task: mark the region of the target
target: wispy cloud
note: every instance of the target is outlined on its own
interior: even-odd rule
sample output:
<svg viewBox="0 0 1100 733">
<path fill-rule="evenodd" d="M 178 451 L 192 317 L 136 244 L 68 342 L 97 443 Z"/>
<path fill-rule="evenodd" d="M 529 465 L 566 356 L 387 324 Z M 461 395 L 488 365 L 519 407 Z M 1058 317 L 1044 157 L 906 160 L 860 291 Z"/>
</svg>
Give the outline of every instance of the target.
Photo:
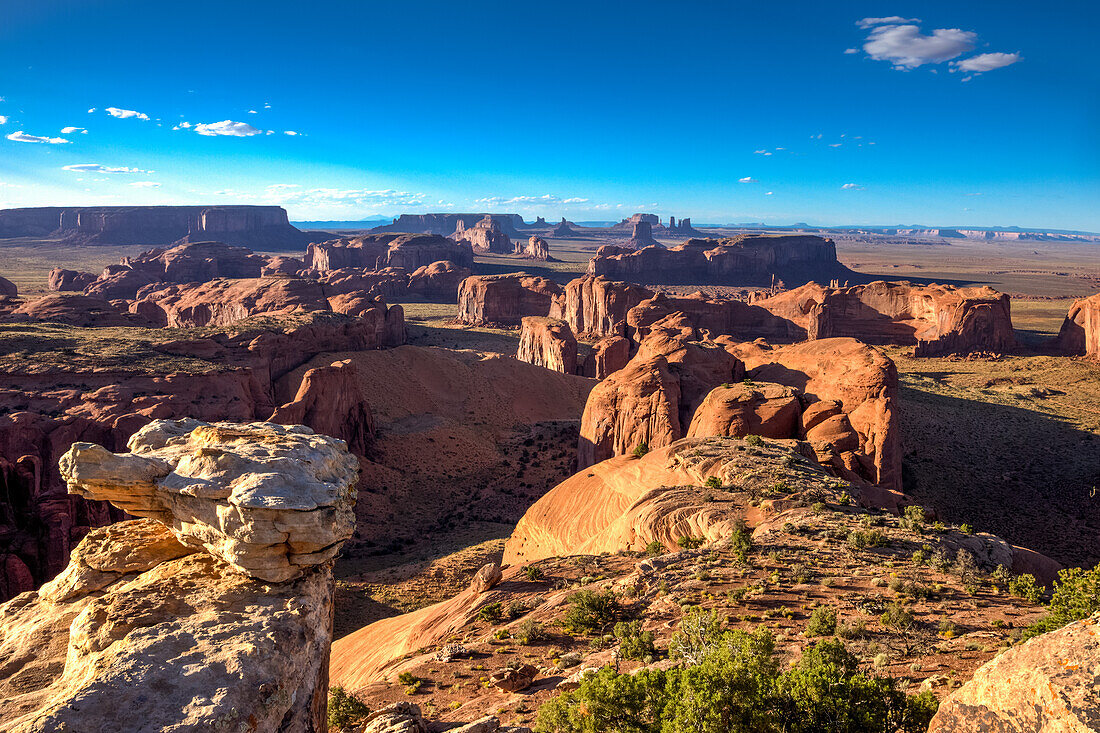
<svg viewBox="0 0 1100 733">
<path fill-rule="evenodd" d="M 774 195 L 774 192 L 772 191 L 768 191 L 763 195 L 770 196 Z"/>
<path fill-rule="evenodd" d="M 1017 63 L 1023 57 L 1018 53 L 991 52 L 978 55 L 952 63 L 953 69 L 965 72 L 980 73 L 1002 68 Z"/>
<path fill-rule="evenodd" d="M 201 135 L 208 136 L 221 136 L 248 137 L 263 134 L 263 131 L 247 123 L 228 120 L 211 123 L 201 123 L 194 126 L 195 132 Z M 186 123 L 181 123 L 181 127 Z"/>
<path fill-rule="evenodd" d="M 18 142 L 52 144 L 68 144 L 72 142 L 64 138 L 39 136 L 28 134 L 22 131 L 17 131 L 7 135 L 6 139 Z"/>
<path fill-rule="evenodd" d="M 767 156 L 771 156 L 772 154 L 773 153 L 765 149 L 754 150 L 754 154 L 762 155 Z"/>
<path fill-rule="evenodd" d="M 133 187 L 152 189 L 160 188 L 162 184 L 158 182 L 148 181 L 138 181 L 128 184 Z"/>
<path fill-rule="evenodd" d="M 516 196 L 508 197 L 496 196 L 476 199 L 474 203 L 496 206 L 522 205 L 527 206 L 545 206 L 578 205 L 591 203 L 589 199 L 580 197 L 569 197 L 565 198 L 552 194 L 546 194 L 541 196 Z"/>
<path fill-rule="evenodd" d="M 841 186 L 841 190 L 865 190 L 865 187 L 863 185 L 855 183 L 846 183 Z"/>
<path fill-rule="evenodd" d="M 283 134 L 290 136 L 299 136 L 300 134 L 299 132 L 290 130 L 286 130 Z"/>
<path fill-rule="evenodd" d="M 758 181 L 750 176 L 746 176 L 739 179 L 738 180 L 739 183 L 754 183 Z"/>
<path fill-rule="evenodd" d="M 79 132 L 83 134 L 87 134 L 87 129 L 85 128 L 72 126 L 68 126 L 61 129 L 61 134 L 71 134 Z"/>
<path fill-rule="evenodd" d="M 123 109 L 115 107 L 108 107 L 105 110 L 109 115 L 116 118 L 125 119 L 132 118 L 146 121 L 150 119 L 147 114 L 133 110 Z M 94 112 L 95 108 L 91 108 L 88 112 Z"/>
<path fill-rule="evenodd" d="M 921 23 L 920 19 L 916 18 L 905 18 L 898 16 L 890 16 L 886 17 L 868 17 L 856 22 L 857 26 L 864 29 L 879 25 L 895 25 L 911 23 Z"/>
<path fill-rule="evenodd" d="M 121 174 L 134 174 L 138 173 L 147 174 L 151 174 L 155 172 L 153 171 L 127 167 L 117 167 L 107 166 L 95 163 L 90 163 L 86 164 L 76 164 L 63 166 L 63 170 L 82 173 Z"/>
</svg>

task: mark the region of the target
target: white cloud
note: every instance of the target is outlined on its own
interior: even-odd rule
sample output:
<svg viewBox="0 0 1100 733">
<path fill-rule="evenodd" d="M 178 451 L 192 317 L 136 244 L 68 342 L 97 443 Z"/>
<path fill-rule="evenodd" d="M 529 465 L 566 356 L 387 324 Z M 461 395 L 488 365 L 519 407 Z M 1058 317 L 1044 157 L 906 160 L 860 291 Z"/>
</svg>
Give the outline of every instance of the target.
<svg viewBox="0 0 1100 733">
<path fill-rule="evenodd" d="M 883 24 L 895 25 L 911 23 L 919 23 L 921 19 L 913 18 L 905 18 L 898 16 L 890 16 L 886 17 L 871 17 L 863 18 L 855 24 L 859 27 L 866 29 L 878 25 L 885 25 Z"/>
<path fill-rule="evenodd" d="M 831 143 L 833 144 L 828 144 L 829 147 L 836 148 L 840 147 L 844 143 Z"/>
<path fill-rule="evenodd" d="M 78 132 L 85 133 L 88 131 L 85 128 L 72 126 L 68 126 L 61 129 L 61 134 L 70 134 Z"/>
<path fill-rule="evenodd" d="M 1021 55 L 1017 53 L 992 52 L 978 55 L 952 63 L 954 69 L 969 72 L 979 73 L 1005 67 L 1016 63 L 1021 60 Z"/>
<path fill-rule="evenodd" d="M 9 118 L 7 116 L 1 115 L 0 116 L 0 125 L 5 124 L 7 123 Z"/>
<path fill-rule="evenodd" d="M 859 184 L 853 183 L 846 183 L 841 186 L 841 190 L 864 190 L 865 187 Z"/>
<path fill-rule="evenodd" d="M 87 112 L 88 113 L 90 114 L 96 112 L 96 109 L 98 109 L 94 107 L 88 109 Z"/>
<path fill-rule="evenodd" d="M 750 176 L 746 176 L 739 179 L 739 183 L 754 183 L 758 181 Z"/>
<path fill-rule="evenodd" d="M 474 203 L 496 206 L 512 206 L 516 205 L 533 206 L 551 206 L 589 204 L 590 200 L 586 198 L 576 197 L 563 198 L 552 194 L 546 194 L 541 196 L 523 196 L 503 197 L 499 196 L 476 199 Z"/>
<path fill-rule="evenodd" d="M 55 144 L 67 144 L 72 142 L 66 139 L 58 137 L 47 137 L 31 135 L 21 131 L 17 131 L 7 135 L 6 138 L 9 140 L 20 142 Z"/>
<path fill-rule="evenodd" d="M 934 29 L 931 35 L 923 35 L 917 25 L 879 25 L 872 30 L 863 46 L 864 51 L 873 59 L 887 61 L 893 64 L 895 69 L 908 70 L 930 63 L 942 63 L 971 50 L 974 46 L 977 37 L 975 33 L 958 29 Z"/>
<path fill-rule="evenodd" d="M 273 106 L 269 103 L 265 103 L 263 106 L 264 109 L 271 109 L 272 107 Z"/>
<path fill-rule="evenodd" d="M 379 190 L 323 188 L 303 189 L 299 184 L 275 184 L 267 187 L 259 196 L 240 195 L 233 192 L 219 192 L 219 194 L 232 195 L 236 198 L 251 198 L 261 202 L 285 205 L 306 209 L 328 209 L 358 210 L 389 206 L 421 206 L 425 204 L 426 194 L 401 191 L 390 189 Z"/>
<path fill-rule="evenodd" d="M 286 130 L 288 131 L 284 131 L 284 134 L 290 136 L 296 136 L 300 135 L 300 133 L 290 130 Z"/>
<path fill-rule="evenodd" d="M 259 113 L 255 110 L 248 110 L 248 114 L 256 114 Z"/>
<path fill-rule="evenodd" d="M 183 121 L 173 126 L 171 130 L 191 129 L 192 124 L 186 121 Z"/>
<path fill-rule="evenodd" d="M 160 188 L 162 184 L 158 182 L 148 181 L 139 181 L 128 184 L 133 187 L 153 189 Z"/>
<path fill-rule="evenodd" d="M 844 50 L 844 54 L 848 55 L 853 54 L 857 54 L 860 50 L 856 48 L 848 48 Z"/>
<path fill-rule="evenodd" d="M 114 174 L 132 174 L 137 173 L 150 174 L 155 171 L 152 171 L 126 167 L 114 167 L 93 163 L 87 164 L 76 164 L 63 166 L 63 170 L 72 172 L 89 173 Z"/>
<path fill-rule="evenodd" d="M 143 120 L 148 120 L 150 119 L 148 115 L 134 110 L 130 110 L 113 107 L 109 107 L 105 110 L 110 116 L 122 119 L 133 118 Z M 94 111 L 95 107 L 88 111 L 90 112 Z"/>
<path fill-rule="evenodd" d="M 201 135 L 208 136 L 224 136 L 247 137 L 262 134 L 262 130 L 258 129 L 247 123 L 228 120 L 212 123 L 201 123 L 194 126 L 195 132 Z"/>
<path fill-rule="evenodd" d="M 774 193 L 773 191 L 769 191 L 765 193 L 766 196 L 770 196 L 774 195 Z"/>
</svg>

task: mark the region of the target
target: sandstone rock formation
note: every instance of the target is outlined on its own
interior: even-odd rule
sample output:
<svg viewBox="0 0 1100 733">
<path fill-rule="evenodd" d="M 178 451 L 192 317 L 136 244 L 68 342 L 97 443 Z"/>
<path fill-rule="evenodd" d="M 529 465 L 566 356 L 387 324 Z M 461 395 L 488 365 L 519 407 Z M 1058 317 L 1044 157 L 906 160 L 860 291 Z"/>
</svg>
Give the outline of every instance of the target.
<svg viewBox="0 0 1100 733">
<path fill-rule="evenodd" d="M 807 332 L 795 322 L 774 314 L 762 306 L 733 299 L 711 299 L 698 292 L 685 297 L 679 297 L 658 293 L 634 306 L 627 314 L 626 323 L 628 333 L 636 341 L 644 340 L 652 325 L 677 312 L 698 332 L 708 334 L 712 339 L 724 335 L 747 341 L 763 338 L 773 342 L 789 342 L 804 339 Z"/>
<path fill-rule="evenodd" d="M 140 245 L 167 245 L 183 241 L 207 241 L 211 239 L 268 250 L 298 248 L 306 243 L 307 235 L 290 225 L 286 211 L 278 206 L 235 206 L 182 206 L 48 207 L 0 210 L 0 238 L 62 236 L 68 241 L 85 244 Z"/>
<path fill-rule="evenodd" d="M 1084 733 L 1095 730 L 1100 716 L 1100 698 L 1097 693 L 1097 681 L 1100 674 L 1100 613 L 1011 648 L 978 669 L 973 678 L 943 701 L 929 728 L 929 733 L 944 733 L 967 730 L 1043 733 Z"/>
<path fill-rule="evenodd" d="M 579 236 L 579 233 L 573 229 L 571 223 L 569 222 L 563 217 L 560 223 L 553 228 L 550 233 L 550 236 L 558 238 L 567 238 Z"/>
<path fill-rule="evenodd" d="M 267 262 L 261 269 L 260 276 L 264 277 L 275 276 L 297 277 L 305 269 L 305 265 L 302 259 L 287 256 L 273 256 L 268 258 Z"/>
<path fill-rule="evenodd" d="M 33 300 L 26 301 L 0 319 L 9 322 L 43 322 L 58 323 L 83 327 L 114 327 L 118 326 L 153 327 L 162 324 L 138 314 L 131 313 L 107 301 L 70 292 L 70 293 L 52 293 Z"/>
<path fill-rule="evenodd" d="M 412 296 L 421 298 L 428 301 L 449 303 L 457 302 L 457 294 L 462 281 L 471 275 L 468 267 L 461 267 L 450 261 L 439 261 L 421 267 L 412 272 L 409 277 L 408 292 Z"/>
<path fill-rule="evenodd" d="M 646 213 L 636 213 L 629 217 L 622 220 L 610 228 L 614 231 L 633 231 L 638 222 L 648 224 L 651 228 L 660 226 L 660 220 L 658 215 Z"/>
<path fill-rule="evenodd" d="M 458 267 L 472 268 L 473 256 L 469 243 L 458 243 L 438 235 L 376 233 L 350 239 L 338 239 L 309 245 L 304 262 L 307 269 L 323 272 L 347 268 L 375 270 L 391 267 L 412 271 L 439 261 L 451 261 Z"/>
<path fill-rule="evenodd" d="M 75 485 L 111 496 L 125 506 L 169 519 L 173 529 L 149 518 L 129 521 L 92 531 L 74 551 L 66 571 L 37 591 L 24 593 L 0 607 L 0 720 L 12 733 L 34 733 L 63 730 L 241 730 L 316 733 L 326 730 L 327 667 L 332 628 L 334 586 L 330 548 L 309 552 L 326 537 L 336 548 L 350 533 L 356 460 L 337 441 L 295 426 L 207 424 L 188 420 L 153 424 L 131 443 L 137 455 L 114 455 L 86 444 L 74 446 L 65 467 Z M 291 574 L 275 559 L 282 553 L 297 560 Z"/>
<path fill-rule="evenodd" d="M 631 238 L 627 241 L 627 246 L 637 250 L 647 247 L 656 247 L 664 249 L 664 245 L 662 245 L 654 239 L 652 231 L 652 224 L 647 221 L 638 221 L 634 223 Z"/>
<path fill-rule="evenodd" d="M 1015 342 L 1010 313 L 1009 297 L 988 287 L 960 288 L 944 285 L 915 286 L 906 282 L 893 283 L 877 281 L 869 284 L 841 288 L 817 286 L 814 282 L 768 299 L 758 300 L 753 304 L 791 318 L 805 326 L 809 338 L 854 337 L 866 343 L 916 345 L 916 356 L 933 356 L 974 351 L 1004 351 L 1013 347 Z"/>
<path fill-rule="evenodd" d="M 526 246 L 521 246 L 518 240 L 515 246 L 515 254 L 519 254 L 529 259 L 544 261 L 548 261 L 550 259 L 548 243 L 544 239 L 536 235 L 532 235 L 528 240 Z"/>
<path fill-rule="evenodd" d="M 549 279 L 522 273 L 512 273 L 503 275 L 470 276 L 460 284 L 458 296 L 458 321 L 470 324 L 494 324 L 518 326 L 523 316 L 545 316 L 549 312 L 552 300 L 562 292 L 561 287 Z"/>
<path fill-rule="evenodd" d="M 585 360 L 583 372 L 584 376 L 591 377 L 602 380 L 611 374 L 625 367 L 630 358 L 631 342 L 623 336 L 607 336 L 594 343 L 591 351 Z"/>
<path fill-rule="evenodd" d="M 371 232 L 398 232 L 449 235 L 457 230 L 460 222 L 467 228 L 474 226 L 486 217 L 491 217 L 497 224 L 502 232 L 510 237 L 519 237 L 519 230 L 528 227 L 519 214 L 464 214 L 401 214 L 392 224 L 375 227 Z"/>
<path fill-rule="evenodd" d="M 277 408 L 270 417 L 270 422 L 286 425 L 308 424 L 318 433 L 343 440 L 355 455 L 366 455 L 374 434 L 374 423 L 369 403 L 360 386 L 358 366 L 351 360 L 342 360 L 325 367 L 316 367 L 305 371 L 293 400 Z"/>
<path fill-rule="evenodd" d="M 577 342 L 568 324 L 561 320 L 538 316 L 527 316 L 522 319 L 522 323 L 517 358 L 523 361 L 567 374 L 576 374 L 578 357 Z"/>
<path fill-rule="evenodd" d="M 616 455 L 629 453 L 644 444 L 650 448 L 666 446 L 683 437 L 695 411 L 715 385 L 741 380 L 742 363 L 718 344 L 693 339 L 689 331 L 671 327 L 657 330 L 639 346 L 638 352 L 623 369 L 612 374 L 593 388 L 583 412 L 577 464 L 583 468 Z"/>
<path fill-rule="evenodd" d="M 124 515 L 109 504 L 66 494 L 57 459 L 76 441 L 96 442 L 116 451 L 124 449 L 129 436 L 153 420 L 193 417 L 210 422 L 225 420 L 244 422 L 268 419 L 278 406 L 298 401 L 306 363 L 319 354 L 384 348 L 392 332 L 385 323 L 327 313 L 312 313 L 286 318 L 282 324 L 243 322 L 228 332 L 207 332 L 193 339 L 150 343 L 109 363 L 103 360 L 107 352 L 89 360 L 74 353 L 64 365 L 48 365 L 31 361 L 9 365 L 0 372 L 0 485 L 5 493 L 0 505 L 0 535 L 7 539 L 0 557 L 0 601 L 29 587 L 35 587 L 63 570 L 70 551 L 91 528 L 122 520 Z M 312 380 L 316 387 L 306 390 L 303 420 L 326 428 L 357 425 L 355 393 L 342 393 L 326 408 L 319 402 L 309 409 L 309 394 L 333 394 L 322 381 Z M 347 436 L 353 448 L 368 440 L 370 436 Z M 334 361 L 330 357 L 310 366 L 327 367 Z M 579 414 L 580 404 L 568 403 Z"/>
<path fill-rule="evenodd" d="M 797 434 L 802 411 L 798 392 L 790 387 L 768 383 L 756 384 L 739 383 L 714 388 L 695 412 L 686 433 L 686 437 L 703 437 L 718 436 L 741 437 L 753 435 L 770 438 L 789 438 Z M 851 435 L 855 440 L 855 445 L 846 448 L 852 450 L 858 447 L 858 438 L 852 430 Z"/>
<path fill-rule="evenodd" d="M 355 527 L 353 511 L 358 464 L 342 442 L 300 426 L 283 426 L 272 423 L 211 423 L 186 419 L 154 421 L 134 434 L 128 442 L 129 453 L 115 454 L 96 444 L 76 442 L 60 460 L 60 469 L 69 491 L 89 499 L 108 501 L 134 516 L 150 517 L 169 527 L 181 543 L 202 549 L 252 577 L 278 583 L 297 578 L 310 568 L 334 558 Z"/>
<path fill-rule="evenodd" d="M 456 241 L 469 243 L 474 251 L 488 253 L 510 254 L 513 249 L 510 238 L 502 230 L 498 221 L 487 214 L 481 221 L 471 227 L 467 227 L 465 223 L 460 220 L 453 235 Z"/>
<path fill-rule="evenodd" d="M 575 333 L 591 336 L 627 336 L 627 314 L 630 309 L 654 295 L 652 290 L 630 283 L 614 281 L 604 277 L 585 276 L 570 281 L 565 287 L 563 293 L 554 299 L 549 313 L 550 317 L 565 320 Z"/>
<path fill-rule="evenodd" d="M 691 239 L 681 245 L 665 249 L 655 247 L 636 250 L 608 245 L 601 247 L 589 263 L 588 274 L 641 283 L 717 283 L 725 285 L 771 285 L 774 278 L 792 285 L 800 285 L 811 280 L 826 281 L 833 279 L 857 281 L 861 276 L 837 262 L 835 246 L 832 241 L 815 236 L 793 235 L 772 236 L 756 235 L 741 235 L 725 239 Z"/>
<path fill-rule="evenodd" d="M 1055 341 L 1056 347 L 1064 353 L 1074 355 L 1085 355 L 1100 358 L 1100 293 L 1087 298 L 1074 301 Z"/>
<path fill-rule="evenodd" d="M 96 276 L 91 273 L 81 272 L 59 268 L 55 268 L 49 272 L 47 288 L 52 291 L 71 292 L 79 292 L 96 280 Z"/>
<path fill-rule="evenodd" d="M 694 236 L 701 234 L 693 228 L 690 218 L 683 218 L 677 223 L 674 217 L 670 217 L 670 221 L 667 229 L 668 233 L 673 235 Z"/>
</svg>

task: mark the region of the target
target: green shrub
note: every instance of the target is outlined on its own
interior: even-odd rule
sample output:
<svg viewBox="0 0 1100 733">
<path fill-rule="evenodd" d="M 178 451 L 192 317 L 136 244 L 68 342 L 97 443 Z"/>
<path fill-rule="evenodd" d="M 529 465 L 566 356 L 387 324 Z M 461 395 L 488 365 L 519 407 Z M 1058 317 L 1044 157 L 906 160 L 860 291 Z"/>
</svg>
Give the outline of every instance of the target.
<svg viewBox="0 0 1100 733">
<path fill-rule="evenodd" d="M 539 581 L 545 578 L 543 571 L 538 567 L 534 565 L 527 565 L 524 571 L 528 580 L 535 581 Z"/>
<path fill-rule="evenodd" d="M 697 606 L 686 611 L 682 619 L 679 631 L 672 637 L 669 648 L 669 654 L 674 659 L 684 659 L 690 664 L 698 664 L 718 643 L 722 635 L 722 629 L 715 612 L 706 612 Z"/>
<path fill-rule="evenodd" d="M 747 435 L 744 439 L 745 443 L 751 446 L 758 447 L 763 446 L 764 442 L 760 435 Z"/>
<path fill-rule="evenodd" d="M 663 543 L 658 540 L 653 540 L 646 545 L 645 554 L 649 556 L 658 556 L 664 554 L 666 549 Z"/>
<path fill-rule="evenodd" d="M 605 631 L 618 617 L 621 611 L 618 601 L 611 591 L 596 592 L 590 589 L 585 589 L 573 594 L 569 599 L 571 606 L 563 618 L 566 629 L 573 633 L 592 633 Z"/>
<path fill-rule="evenodd" d="M 705 489 L 706 488 L 715 490 L 723 488 L 721 482 L 716 476 L 711 476 L 707 478 L 704 484 Z"/>
<path fill-rule="evenodd" d="M 527 619 L 520 624 L 515 633 L 515 638 L 518 644 L 526 646 L 538 643 L 547 639 L 548 635 L 540 623 L 532 619 Z"/>
<path fill-rule="evenodd" d="M 809 636 L 829 636 L 834 634 L 837 629 L 837 612 L 835 608 L 828 606 L 819 606 L 812 612 L 806 628 L 806 634 Z"/>
<path fill-rule="evenodd" d="M 1030 574 L 1023 574 L 1009 579 L 1007 586 L 1010 594 L 1027 600 L 1033 603 L 1038 603 L 1042 600 L 1043 594 L 1042 588 L 1038 584 L 1034 576 Z"/>
<path fill-rule="evenodd" d="M 632 454 L 635 458 L 640 458 L 648 453 L 650 449 L 647 442 L 643 442 L 637 446 L 633 449 Z"/>
<path fill-rule="evenodd" d="M 1023 636 L 1025 639 L 1060 628 L 1071 622 L 1089 617 L 1100 609 L 1100 563 L 1092 569 L 1087 571 L 1081 568 L 1069 568 L 1059 571 L 1058 578 L 1055 582 L 1050 601 L 1047 605 L 1048 611 L 1047 615 L 1026 629 Z"/>
<path fill-rule="evenodd" d="M 496 623 L 501 620 L 503 612 L 502 603 L 498 602 L 494 602 L 486 605 L 479 609 L 477 616 L 478 619 L 490 623 Z"/>
<path fill-rule="evenodd" d="M 357 723 L 371 713 L 370 708 L 357 698 L 347 693 L 343 687 L 337 685 L 329 690 L 327 720 L 329 728 L 344 728 Z"/>
<path fill-rule="evenodd" d="M 695 549 L 702 546 L 705 542 L 705 538 L 688 536 L 682 536 L 677 540 L 677 544 L 684 549 Z"/>
<path fill-rule="evenodd" d="M 738 561 L 742 564 L 746 562 L 753 546 L 751 532 L 748 528 L 744 520 L 740 519 L 735 524 L 730 540 L 730 549 Z"/>
<path fill-rule="evenodd" d="M 654 643 L 655 637 L 652 631 L 642 631 L 640 621 L 618 622 L 614 628 L 614 634 L 620 645 L 619 653 L 622 658 L 638 660 L 652 660 L 656 655 L 656 649 Z"/>
<path fill-rule="evenodd" d="M 930 693 L 908 698 L 891 678 L 867 675 L 859 671 L 857 659 L 837 640 L 826 640 L 807 650 L 792 669 L 780 664 L 770 632 L 761 627 L 754 632 L 733 631 L 720 635 L 698 662 L 666 670 L 645 669 L 635 674 L 619 674 L 607 667 L 581 681 L 579 688 L 550 700 L 540 708 L 536 728 L 537 733 L 722 733 L 737 731 L 749 733 L 813 733 L 828 731 L 848 731 L 864 733 L 924 733 L 938 703 Z"/>
</svg>

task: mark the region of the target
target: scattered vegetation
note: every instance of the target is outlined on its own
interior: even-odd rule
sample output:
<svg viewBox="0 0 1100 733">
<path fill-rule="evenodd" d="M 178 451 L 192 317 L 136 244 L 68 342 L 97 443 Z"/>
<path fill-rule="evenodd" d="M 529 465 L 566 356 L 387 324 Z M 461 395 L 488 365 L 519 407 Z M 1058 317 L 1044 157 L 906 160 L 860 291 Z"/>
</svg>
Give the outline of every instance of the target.
<svg viewBox="0 0 1100 733">
<path fill-rule="evenodd" d="M 329 690 L 327 720 L 329 728 L 340 729 L 354 725 L 371 713 L 371 709 L 357 698 L 347 693 L 342 686 L 334 686 Z"/>
<path fill-rule="evenodd" d="M 633 449 L 632 454 L 635 458 L 640 458 L 648 453 L 650 449 L 647 442 L 643 442 L 637 446 Z"/>
<path fill-rule="evenodd" d="M 635 621 L 615 623 L 614 634 L 620 644 L 619 655 L 625 659 L 640 660 L 650 663 L 656 658 L 655 638 L 653 632 L 641 630 L 641 621 Z"/>
<path fill-rule="evenodd" d="M 618 600 L 611 591 L 598 592 L 590 589 L 583 589 L 572 595 L 569 600 L 571 606 L 564 616 L 563 621 L 566 629 L 573 633 L 603 633 L 619 617 L 621 610 Z"/>
<path fill-rule="evenodd" d="M 1086 618 L 1100 610 L 1100 564 L 1089 570 L 1078 568 L 1069 568 L 1059 571 L 1058 578 L 1055 582 L 1050 602 L 1047 604 L 1048 614 L 1025 630 L 1022 638 L 1027 639 L 1062 627 L 1069 623 Z"/>
<path fill-rule="evenodd" d="M 836 609 L 830 606 L 820 606 L 812 611 L 805 633 L 809 636 L 831 636 L 837 631 L 837 613 Z"/>
</svg>

